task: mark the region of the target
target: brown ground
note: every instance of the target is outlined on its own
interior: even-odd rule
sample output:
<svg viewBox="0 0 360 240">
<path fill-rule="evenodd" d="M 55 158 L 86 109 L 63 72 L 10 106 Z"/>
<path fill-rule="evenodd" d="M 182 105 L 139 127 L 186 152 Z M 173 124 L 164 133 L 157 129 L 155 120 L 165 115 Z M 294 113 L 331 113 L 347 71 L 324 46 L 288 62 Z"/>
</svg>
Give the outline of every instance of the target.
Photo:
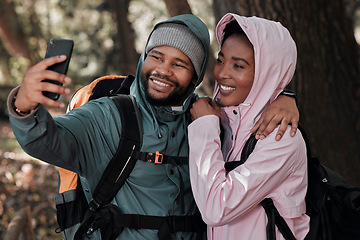
<svg viewBox="0 0 360 240">
<path fill-rule="evenodd" d="M 57 171 L 55 167 L 41 162 L 30 157 L 22 151 L 15 139 L 10 126 L 7 120 L 0 120 L 0 239 L 2 239 L 10 222 L 17 211 L 26 206 L 31 206 L 32 224 L 35 234 L 35 238 L 43 240 L 57 239 L 61 239 L 61 235 L 54 232 L 57 227 L 55 206 L 53 202 L 53 197 L 57 189 Z"/>
</svg>

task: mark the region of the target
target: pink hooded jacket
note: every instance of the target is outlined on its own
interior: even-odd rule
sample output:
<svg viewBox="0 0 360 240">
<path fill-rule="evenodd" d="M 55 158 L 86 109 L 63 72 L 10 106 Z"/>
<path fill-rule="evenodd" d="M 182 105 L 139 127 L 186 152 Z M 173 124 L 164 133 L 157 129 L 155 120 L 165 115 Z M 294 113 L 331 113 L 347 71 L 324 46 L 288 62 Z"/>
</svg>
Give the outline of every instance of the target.
<svg viewBox="0 0 360 240">
<path fill-rule="evenodd" d="M 309 218 L 306 214 L 305 198 L 307 187 L 307 165 L 305 144 L 299 130 L 294 137 L 290 137 L 289 127 L 280 141 L 275 140 L 276 129 L 266 138 L 257 142 L 255 149 L 246 162 L 227 174 L 224 167 L 224 162 L 240 160 L 241 151 L 250 135 L 250 130 L 263 111 L 278 95 L 290 81 L 294 74 L 297 54 L 296 46 L 288 31 L 279 23 L 255 17 L 242 17 L 235 14 L 226 14 L 217 25 L 216 34 L 220 45 L 226 24 L 235 19 L 244 31 L 254 48 L 255 66 L 255 74 L 252 88 L 244 103 L 237 106 L 223 107 L 221 119 L 225 135 L 222 143 L 220 139 L 220 125 L 218 117 L 214 115 L 209 115 L 199 118 L 189 125 L 190 167 L 190 172 L 193 194 L 204 220 L 208 225 L 208 239 L 257 239 L 266 239 L 266 231 L 267 217 L 265 211 L 259 203 L 265 198 L 272 198 L 276 207 L 287 223 L 297 239 L 304 239 L 309 229 Z M 219 87 L 216 83 L 214 95 L 216 99 Z M 284 239 L 277 229 L 277 239 Z"/>
</svg>

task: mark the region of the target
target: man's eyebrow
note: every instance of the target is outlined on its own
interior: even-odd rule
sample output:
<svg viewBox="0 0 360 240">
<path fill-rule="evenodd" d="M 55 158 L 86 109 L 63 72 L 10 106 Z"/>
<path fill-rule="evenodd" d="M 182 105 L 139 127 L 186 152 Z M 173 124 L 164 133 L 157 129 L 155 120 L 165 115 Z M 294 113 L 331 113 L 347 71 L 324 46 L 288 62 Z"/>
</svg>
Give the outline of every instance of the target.
<svg viewBox="0 0 360 240">
<path fill-rule="evenodd" d="M 181 62 L 186 65 L 189 66 L 190 66 L 190 63 L 187 61 L 180 58 L 174 58 L 178 61 Z M 164 56 L 164 53 L 160 52 L 162 51 L 154 50 L 154 49 L 149 52 L 151 53 L 158 54 Z"/>
<path fill-rule="evenodd" d="M 178 61 L 179 61 L 188 66 L 191 65 L 186 61 L 185 60 L 178 58 L 174 58 Z"/>
<path fill-rule="evenodd" d="M 163 55 L 165 55 L 161 52 L 153 49 L 149 52 L 151 53 L 151 52 L 156 54 Z"/>
</svg>

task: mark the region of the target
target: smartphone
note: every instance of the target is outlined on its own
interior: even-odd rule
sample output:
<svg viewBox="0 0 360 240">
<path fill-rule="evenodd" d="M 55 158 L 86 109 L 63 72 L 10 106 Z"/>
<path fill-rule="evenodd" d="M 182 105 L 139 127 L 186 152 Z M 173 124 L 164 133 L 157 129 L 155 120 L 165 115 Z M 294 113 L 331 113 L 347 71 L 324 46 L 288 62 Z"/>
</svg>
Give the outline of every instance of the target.
<svg viewBox="0 0 360 240">
<path fill-rule="evenodd" d="M 49 42 L 46 53 L 45 58 L 62 55 L 66 55 L 67 59 L 63 62 L 57 63 L 47 68 L 49 70 L 51 70 L 65 75 L 67 72 L 71 57 L 74 44 L 75 43 L 71 40 L 67 39 L 62 39 L 54 38 L 49 41 Z M 57 100 L 60 96 L 60 94 L 51 92 L 43 91 L 43 95 L 50 98 L 54 100 Z M 47 79 L 42 81 L 47 82 L 48 82 L 62 86 L 62 82 Z"/>
</svg>

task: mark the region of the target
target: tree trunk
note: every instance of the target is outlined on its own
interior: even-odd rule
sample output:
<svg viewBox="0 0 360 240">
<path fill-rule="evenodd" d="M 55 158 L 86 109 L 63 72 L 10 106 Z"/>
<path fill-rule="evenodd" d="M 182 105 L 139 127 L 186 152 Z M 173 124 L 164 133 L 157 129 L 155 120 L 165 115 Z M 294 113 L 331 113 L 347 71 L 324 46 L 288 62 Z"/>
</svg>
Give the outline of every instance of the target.
<svg viewBox="0 0 360 240">
<path fill-rule="evenodd" d="M 110 4 L 114 12 L 118 30 L 116 42 L 116 48 L 115 48 L 118 53 L 119 57 L 119 68 L 121 73 L 125 75 L 131 74 L 135 75 L 138 62 L 139 58 L 139 54 L 135 51 L 135 35 L 130 23 L 127 18 L 128 14 L 128 9 L 130 0 L 111 0 Z"/>
<path fill-rule="evenodd" d="M 17 212 L 16 213 L 14 217 L 11 221 L 7 229 L 7 232 L 5 233 L 4 240 L 33 240 L 35 239 L 31 221 L 31 210 L 29 206 L 27 206 Z"/>
<path fill-rule="evenodd" d="M 8 0 L 0 1 L 0 38 L 2 41 L 4 46 L 10 55 L 16 58 L 23 57 L 29 59 L 31 63 L 33 62 L 30 54 L 24 33 L 20 25 L 17 20 L 16 14 L 14 8 L 14 4 Z"/>
<path fill-rule="evenodd" d="M 344 1 L 340 0 L 327 1 L 323 0 L 306 0 L 302 1 L 282 0 L 271 1 L 267 0 L 262 1 L 256 0 L 246 1 L 242 0 L 237 2 L 229 0 L 214 0 L 215 19 L 219 19 L 225 12 L 236 12 L 245 16 L 250 16 L 254 15 L 278 21 L 288 28 L 297 44 L 298 50 L 298 60 L 296 74 L 289 87 L 297 92 L 300 98 L 300 109 L 301 121 L 309 136 L 313 154 L 318 157 L 323 163 L 339 172 L 353 184 L 360 185 L 360 155 L 359 86 L 360 82 L 359 57 L 359 47 L 356 43 L 352 24 L 345 10 Z M 234 9 L 229 9 L 225 6 L 237 7 Z"/>
<path fill-rule="evenodd" d="M 178 1 L 170 0 L 164 0 L 165 3 L 170 16 L 174 16 L 182 14 L 191 14 L 191 9 L 187 1 L 188 0 L 176 0 Z"/>
<path fill-rule="evenodd" d="M 208 60 L 208 64 L 204 78 L 202 83 L 199 87 L 198 90 L 200 94 L 208 95 L 211 96 L 214 85 L 213 74 L 212 70 L 215 63 L 215 59 L 212 51 L 210 48 L 210 55 Z M 179 0 L 175 1 L 171 0 L 164 0 L 167 9 L 171 17 L 174 16 L 184 14 L 192 14 L 192 12 L 187 0 Z"/>
</svg>

